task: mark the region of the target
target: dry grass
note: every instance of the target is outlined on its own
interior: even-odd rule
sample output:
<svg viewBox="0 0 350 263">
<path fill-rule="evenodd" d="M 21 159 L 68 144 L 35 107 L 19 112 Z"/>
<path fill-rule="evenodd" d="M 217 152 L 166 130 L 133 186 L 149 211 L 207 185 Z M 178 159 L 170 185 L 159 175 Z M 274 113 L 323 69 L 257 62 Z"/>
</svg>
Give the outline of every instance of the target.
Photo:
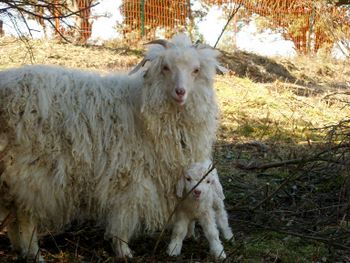
<svg viewBox="0 0 350 263">
<path fill-rule="evenodd" d="M 350 243 L 348 209 L 349 197 L 348 148 L 344 147 L 343 135 L 339 135 L 331 143 L 325 140 L 328 129 L 317 129 L 330 124 L 335 124 L 350 116 L 349 99 L 350 68 L 348 63 L 337 63 L 329 59 L 299 57 L 293 60 L 273 60 L 242 52 L 234 54 L 226 54 L 222 61 L 232 70 L 233 76 L 217 77 L 215 84 L 221 109 L 221 122 L 214 154 L 225 191 L 231 224 L 236 235 L 236 245 L 225 244 L 229 262 L 320 262 L 349 261 Z M 0 69 L 32 63 L 54 64 L 103 71 L 126 70 L 138 61 L 140 52 L 119 48 L 85 47 L 36 41 L 25 44 L 11 39 L 0 39 Z M 61 235 L 47 235 L 40 240 L 44 256 L 50 262 L 114 262 L 113 253 L 108 242 L 103 240 L 103 231 L 90 224 L 74 226 Z M 153 235 L 143 235 L 132 241 L 131 246 L 137 256 L 131 262 L 206 262 L 214 260 L 208 256 L 208 245 L 203 236 L 197 241 L 185 241 L 183 255 L 179 258 L 171 258 L 165 255 L 169 234 L 162 240 L 156 255 L 151 254 L 159 234 Z M 10 250 L 8 239 L 0 233 L 0 262 L 10 262 L 15 260 L 15 256 Z M 31 51 L 27 50 L 28 45 L 32 47 Z"/>
<path fill-rule="evenodd" d="M 83 46 L 78 46 L 70 44 L 60 44 L 50 41 L 32 41 L 26 42 L 11 38 L 1 38 L 0 43 L 0 69 L 4 69 L 21 65 L 34 64 L 45 64 L 60 65 L 74 68 L 78 68 L 108 72 L 117 70 L 125 71 L 138 62 L 140 52 L 138 51 L 128 50 L 124 48 L 104 48 L 97 46 L 87 48 Z"/>
</svg>

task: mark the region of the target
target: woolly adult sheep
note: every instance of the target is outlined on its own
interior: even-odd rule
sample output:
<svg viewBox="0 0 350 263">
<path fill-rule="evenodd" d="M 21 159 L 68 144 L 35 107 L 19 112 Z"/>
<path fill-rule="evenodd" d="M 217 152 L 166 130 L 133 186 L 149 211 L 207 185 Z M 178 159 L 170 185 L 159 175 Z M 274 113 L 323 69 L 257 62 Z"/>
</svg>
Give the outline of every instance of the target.
<svg viewBox="0 0 350 263">
<path fill-rule="evenodd" d="M 189 196 L 182 200 L 176 210 L 175 215 L 171 240 L 167 251 L 169 255 L 174 256 L 180 255 L 182 247 L 183 240 L 186 236 L 190 237 L 194 235 L 195 222 L 198 221 L 201 226 L 210 246 L 210 251 L 213 256 L 222 258 L 226 257 L 223 247 L 219 238 L 218 227 L 225 239 L 233 241 L 233 234 L 228 222 L 228 218 L 223 201 L 225 197 L 223 191 L 216 169 L 213 169 L 207 176 L 206 174 L 211 165 L 211 161 L 207 160 L 203 162 L 191 164 L 182 177 L 178 182 L 176 191 L 178 196 L 182 197 L 187 194 Z M 205 180 L 202 177 L 206 175 Z"/>
<path fill-rule="evenodd" d="M 101 76 L 97 74 L 64 68 L 44 66 L 29 66 L 0 72 L 0 132 L 1 142 L 0 208 L 7 211 L 15 208 L 17 220 L 7 227 L 12 246 L 24 256 L 33 258 L 38 254 L 37 233 L 48 229 L 52 231 L 61 229 L 73 220 L 93 219 L 99 224 L 105 226 L 105 238 L 112 239 L 115 252 L 120 257 L 132 255 L 126 242 L 141 230 L 152 231 L 163 227 L 176 203 L 175 186 L 184 167 L 191 163 L 209 158 L 217 127 L 218 109 L 213 88 L 213 79 L 217 65 L 218 52 L 206 46 L 193 45 L 187 36 L 179 34 L 170 41 L 161 40 L 153 41 L 140 66 L 136 67 L 131 75 L 115 75 Z"/>
</svg>

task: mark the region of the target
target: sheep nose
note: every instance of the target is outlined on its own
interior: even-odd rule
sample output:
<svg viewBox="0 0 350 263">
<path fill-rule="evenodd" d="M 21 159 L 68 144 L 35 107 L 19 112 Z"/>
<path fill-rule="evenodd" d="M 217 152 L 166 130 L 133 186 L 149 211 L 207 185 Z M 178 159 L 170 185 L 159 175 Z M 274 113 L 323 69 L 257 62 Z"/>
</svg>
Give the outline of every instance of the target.
<svg viewBox="0 0 350 263">
<path fill-rule="evenodd" d="M 196 189 L 193 191 L 196 196 L 200 196 L 201 192 L 202 191 Z"/>
<path fill-rule="evenodd" d="M 186 92 L 184 88 L 176 88 L 175 91 L 178 96 L 184 96 Z"/>
</svg>

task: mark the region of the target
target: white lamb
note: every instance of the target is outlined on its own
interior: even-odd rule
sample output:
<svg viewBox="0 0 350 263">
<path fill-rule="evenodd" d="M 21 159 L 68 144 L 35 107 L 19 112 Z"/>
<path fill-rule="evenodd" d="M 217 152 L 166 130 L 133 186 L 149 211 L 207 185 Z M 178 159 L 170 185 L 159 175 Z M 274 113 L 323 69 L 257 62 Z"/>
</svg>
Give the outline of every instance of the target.
<svg viewBox="0 0 350 263">
<path fill-rule="evenodd" d="M 101 76 L 97 74 L 50 66 L 30 66 L 0 72 L 0 188 L 0 215 L 12 209 L 16 210 L 16 220 L 7 227 L 12 246 L 23 256 L 33 258 L 38 256 L 38 232 L 61 230 L 73 220 L 93 219 L 100 225 L 105 226 L 105 237 L 113 240 L 113 247 L 118 257 L 131 256 L 131 251 L 128 245 L 129 239 L 141 231 L 153 231 L 162 228 L 175 206 L 177 198 L 174 190 L 184 168 L 191 163 L 209 158 L 217 129 L 218 109 L 213 86 L 213 79 L 218 63 L 216 58 L 220 52 L 206 46 L 193 45 L 187 36 L 179 34 L 170 41 L 160 40 L 153 41 L 141 64 L 135 68 L 132 75 L 121 75 Z"/>
<path fill-rule="evenodd" d="M 225 239 L 233 241 L 233 234 L 231 228 L 229 227 L 227 213 L 223 204 L 224 196 L 222 186 L 221 187 L 216 169 L 213 169 L 198 186 L 194 188 L 203 177 L 209 170 L 211 163 L 209 160 L 201 163 L 194 163 L 185 171 L 185 175 L 179 180 L 177 187 L 177 195 L 182 198 L 193 189 L 189 196 L 182 201 L 176 211 L 171 241 L 167 251 L 169 255 L 174 256 L 180 255 L 184 237 L 194 235 L 195 220 L 199 222 L 210 245 L 210 252 L 214 257 L 226 258 L 219 236 L 218 226 L 221 231 Z"/>
</svg>

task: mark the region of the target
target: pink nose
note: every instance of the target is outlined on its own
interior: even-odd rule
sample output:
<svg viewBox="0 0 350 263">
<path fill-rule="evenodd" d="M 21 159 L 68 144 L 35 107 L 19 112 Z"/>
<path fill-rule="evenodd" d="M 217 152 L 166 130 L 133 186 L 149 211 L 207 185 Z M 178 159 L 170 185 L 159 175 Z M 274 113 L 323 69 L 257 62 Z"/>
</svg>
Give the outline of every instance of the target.
<svg viewBox="0 0 350 263">
<path fill-rule="evenodd" d="M 177 95 L 181 97 L 185 95 L 186 92 L 184 88 L 176 88 L 175 91 Z"/>
<path fill-rule="evenodd" d="M 201 191 L 196 189 L 192 192 L 197 196 L 200 196 L 201 192 Z"/>
</svg>

